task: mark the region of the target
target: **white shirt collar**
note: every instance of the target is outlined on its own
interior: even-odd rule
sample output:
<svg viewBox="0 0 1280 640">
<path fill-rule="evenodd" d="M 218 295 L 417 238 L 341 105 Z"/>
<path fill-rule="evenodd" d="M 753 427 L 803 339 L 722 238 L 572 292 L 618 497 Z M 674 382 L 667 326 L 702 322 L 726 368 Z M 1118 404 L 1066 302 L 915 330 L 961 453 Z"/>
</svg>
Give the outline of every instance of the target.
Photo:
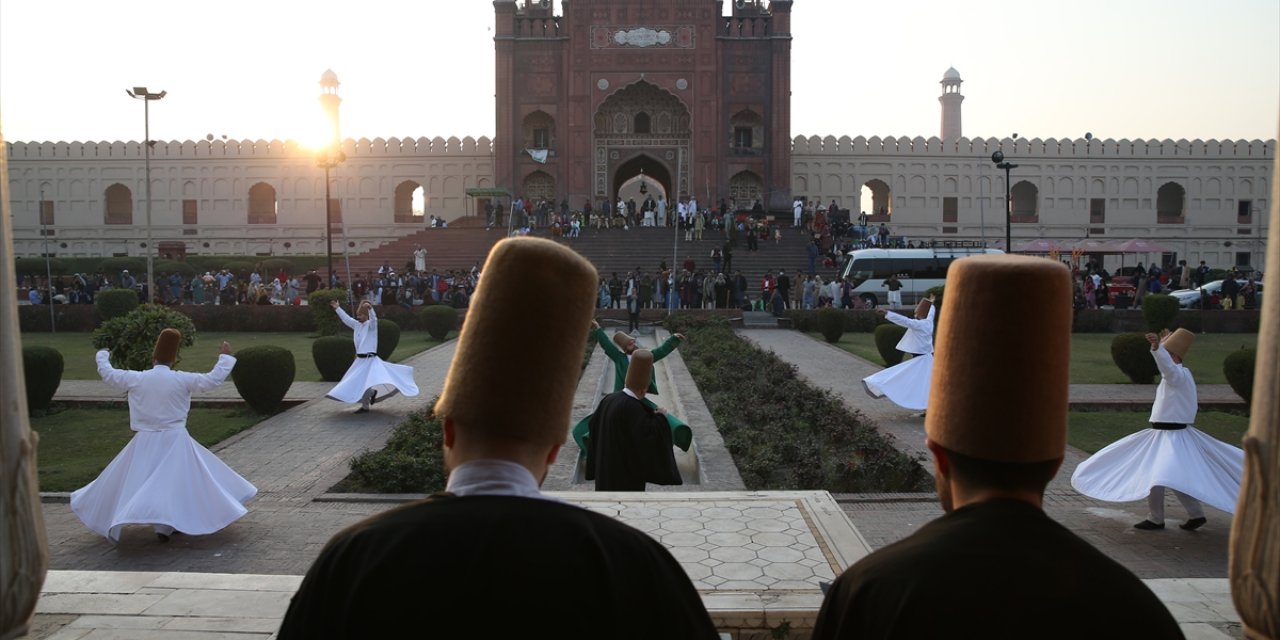
<svg viewBox="0 0 1280 640">
<path fill-rule="evenodd" d="M 536 479 L 526 467 L 511 461 L 495 459 L 484 459 L 466 462 L 451 471 L 447 485 L 446 491 L 460 497 L 482 495 L 508 496 L 547 499 L 553 499 L 541 493 Z"/>
</svg>

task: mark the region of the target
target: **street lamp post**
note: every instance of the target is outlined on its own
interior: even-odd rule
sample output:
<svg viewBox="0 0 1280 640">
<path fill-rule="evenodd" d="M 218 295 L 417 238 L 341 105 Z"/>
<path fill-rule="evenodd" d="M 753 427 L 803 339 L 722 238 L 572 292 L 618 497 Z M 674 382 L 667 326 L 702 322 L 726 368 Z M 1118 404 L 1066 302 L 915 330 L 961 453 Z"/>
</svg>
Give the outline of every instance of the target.
<svg viewBox="0 0 1280 640">
<path fill-rule="evenodd" d="M 147 281 L 145 285 L 147 299 L 147 303 L 151 302 L 154 295 L 153 291 L 155 284 L 152 250 L 153 248 L 151 211 L 152 205 L 150 171 L 150 152 L 152 145 L 149 134 L 149 101 L 157 101 L 167 96 L 167 91 L 162 90 L 158 93 L 149 92 L 146 87 L 135 87 L 131 90 L 125 90 L 133 98 L 143 100 L 144 104 L 144 156 L 146 237 Z"/>
<path fill-rule="evenodd" d="M 51 333 L 56 332 L 54 305 L 55 304 L 51 268 L 50 255 L 48 245 L 48 235 L 44 185 L 42 185 L 40 195 L 40 221 L 43 240 L 46 269 L 47 286 L 49 298 L 49 303 L 51 327 Z"/>
<path fill-rule="evenodd" d="M 1012 254 L 1011 233 L 1011 218 L 1012 214 L 1011 191 L 1010 178 L 1011 170 L 1018 167 L 1018 165 L 1005 161 L 1004 155 L 1001 151 L 997 151 L 992 154 L 991 158 L 996 167 L 1005 171 L 1006 175 L 1006 242 L 1005 251 Z"/>
<path fill-rule="evenodd" d="M 334 282 L 334 273 L 332 263 L 333 256 L 332 247 L 332 202 L 330 190 L 330 171 L 345 160 L 345 154 L 340 150 L 336 149 L 334 144 L 326 146 L 320 153 L 317 160 L 317 166 L 325 170 L 325 210 L 326 216 L 325 227 L 328 287 L 332 287 Z"/>
</svg>

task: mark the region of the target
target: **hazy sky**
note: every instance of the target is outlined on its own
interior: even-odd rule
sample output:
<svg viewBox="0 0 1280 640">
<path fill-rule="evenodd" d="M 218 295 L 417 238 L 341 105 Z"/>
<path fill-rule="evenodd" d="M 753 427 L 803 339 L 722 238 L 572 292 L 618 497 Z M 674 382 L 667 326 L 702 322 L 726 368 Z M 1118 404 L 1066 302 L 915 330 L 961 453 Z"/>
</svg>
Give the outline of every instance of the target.
<svg viewBox="0 0 1280 640">
<path fill-rule="evenodd" d="M 215 137 L 314 140 L 321 136 L 318 78 L 329 67 L 339 75 L 343 137 L 492 136 L 494 129 L 493 7 L 490 0 L 277 0 L 202 2 L 195 0 L 4 0 L 0 5 L 0 123 L 6 140 L 142 140 L 142 104 L 124 94 L 127 87 L 141 86 L 170 93 L 151 108 L 152 138 L 176 140 Z M 876 3 L 847 0 L 795 0 L 793 8 L 792 135 L 930 136 L 939 134 L 939 80 L 950 65 L 963 74 L 965 136 L 1081 137 L 1087 131 L 1100 138 L 1275 139 L 1280 108 L 1280 1 L 1268 0 L 1077 0 L 1070 2 L 1011 0 L 902 0 Z"/>
</svg>

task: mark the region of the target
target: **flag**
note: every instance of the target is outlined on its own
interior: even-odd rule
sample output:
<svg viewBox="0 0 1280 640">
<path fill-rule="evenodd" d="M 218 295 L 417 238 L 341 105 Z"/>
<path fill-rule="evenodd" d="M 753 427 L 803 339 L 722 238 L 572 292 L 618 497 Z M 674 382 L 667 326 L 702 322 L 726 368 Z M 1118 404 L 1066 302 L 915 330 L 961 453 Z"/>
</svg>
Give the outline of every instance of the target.
<svg viewBox="0 0 1280 640">
<path fill-rule="evenodd" d="M 547 149 L 524 149 L 531 156 L 533 160 L 541 164 L 546 164 L 549 152 Z"/>
</svg>

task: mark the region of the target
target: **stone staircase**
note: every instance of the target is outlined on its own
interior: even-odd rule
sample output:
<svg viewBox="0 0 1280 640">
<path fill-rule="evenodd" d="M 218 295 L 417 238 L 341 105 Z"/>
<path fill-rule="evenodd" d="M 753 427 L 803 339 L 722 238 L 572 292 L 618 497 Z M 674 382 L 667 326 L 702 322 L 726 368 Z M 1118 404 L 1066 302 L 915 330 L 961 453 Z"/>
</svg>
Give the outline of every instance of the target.
<svg viewBox="0 0 1280 640">
<path fill-rule="evenodd" d="M 683 233 L 671 228 L 634 228 L 629 230 L 615 229 L 584 229 L 578 239 L 555 238 L 588 258 L 606 279 L 616 272 L 621 277 L 634 268 L 653 274 L 664 261 L 669 267 L 675 259 L 679 265 L 692 258 L 698 271 L 712 269 L 711 250 L 725 243 L 724 231 L 705 230 L 701 241 L 685 241 Z M 395 240 L 374 250 L 350 258 L 352 272 L 359 275 L 374 272 L 384 263 L 399 271 L 412 261 L 412 253 L 418 243 L 428 250 L 427 267 L 444 272 L 457 269 L 467 270 L 482 262 L 492 246 L 505 236 L 505 228 L 486 230 L 477 218 L 467 218 L 449 228 L 424 230 Z M 743 272 L 753 293 L 758 296 L 759 284 L 766 271 L 786 270 L 796 290 L 808 264 L 806 251 L 807 233 L 784 226 L 781 242 L 761 241 L 757 252 L 747 252 L 745 240 L 740 238 L 732 253 L 732 268 Z M 817 273 L 826 281 L 837 275 L 836 268 L 825 268 L 819 263 Z M 537 230 L 535 236 L 551 237 L 547 230 Z"/>
</svg>

